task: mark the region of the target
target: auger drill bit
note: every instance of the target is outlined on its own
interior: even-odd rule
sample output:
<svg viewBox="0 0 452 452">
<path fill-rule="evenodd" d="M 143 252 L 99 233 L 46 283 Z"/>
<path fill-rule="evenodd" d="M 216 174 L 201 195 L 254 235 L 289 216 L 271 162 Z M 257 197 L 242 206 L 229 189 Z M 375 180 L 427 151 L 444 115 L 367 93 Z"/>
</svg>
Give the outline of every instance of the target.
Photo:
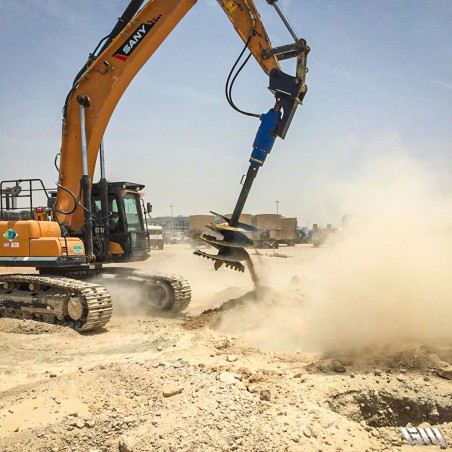
<svg viewBox="0 0 452 452">
<path fill-rule="evenodd" d="M 211 255 L 198 250 L 193 253 L 195 254 L 210 259 L 214 260 L 214 267 L 217 271 L 224 263 L 227 268 L 231 268 L 237 271 L 244 272 L 245 268 L 241 261 L 249 261 L 249 256 L 245 248 L 253 245 L 253 241 L 242 231 L 253 232 L 258 229 L 250 225 L 238 222 L 235 226 L 231 226 L 231 219 L 217 213 L 211 212 L 214 215 L 224 220 L 223 224 L 215 224 L 205 225 L 210 229 L 224 238 L 220 239 L 215 236 L 204 234 L 199 238 L 217 249 L 218 255 Z"/>
<path fill-rule="evenodd" d="M 251 188 L 259 169 L 264 163 L 267 156 L 271 151 L 276 139 L 275 132 L 280 122 L 282 116 L 277 105 L 267 113 L 260 116 L 261 123 L 253 145 L 253 150 L 250 159 L 250 165 L 233 213 L 230 219 L 214 212 L 210 212 L 222 219 L 224 223 L 205 225 L 223 238 L 205 234 L 199 238 L 214 247 L 218 250 L 218 255 L 213 255 L 197 250 L 193 254 L 213 260 L 215 271 L 223 265 L 243 273 L 246 267 L 241 263 L 246 261 L 254 279 L 256 280 L 250 256 L 245 248 L 252 247 L 254 242 L 244 233 L 258 231 L 254 226 L 238 222 Z"/>
</svg>

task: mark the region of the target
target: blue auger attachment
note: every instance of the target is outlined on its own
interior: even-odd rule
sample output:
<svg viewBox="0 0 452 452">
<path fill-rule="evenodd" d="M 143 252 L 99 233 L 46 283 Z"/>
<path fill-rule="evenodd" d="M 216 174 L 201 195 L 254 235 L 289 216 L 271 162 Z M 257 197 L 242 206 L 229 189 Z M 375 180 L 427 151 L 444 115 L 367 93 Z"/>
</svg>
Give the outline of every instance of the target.
<svg viewBox="0 0 452 452">
<path fill-rule="evenodd" d="M 255 275 L 251 269 L 252 266 L 251 259 L 245 248 L 253 246 L 253 240 L 246 235 L 246 232 L 254 232 L 258 229 L 248 224 L 238 222 L 242 212 L 250 190 L 259 169 L 264 163 L 267 156 L 271 151 L 276 139 L 275 131 L 278 126 L 281 119 L 281 111 L 273 109 L 260 117 L 261 122 L 254 142 L 251 156 L 249 161 L 250 165 L 240 194 L 233 213 L 230 219 L 222 215 L 212 212 L 210 212 L 225 221 L 221 224 L 212 224 L 207 226 L 209 229 L 222 236 L 222 239 L 215 236 L 204 234 L 199 238 L 219 250 L 217 255 L 211 255 L 198 250 L 193 253 L 196 255 L 201 256 L 215 261 L 215 270 L 218 270 L 223 264 L 238 271 L 244 272 L 245 267 L 241 262 L 246 261 L 254 279 Z"/>
<path fill-rule="evenodd" d="M 275 111 L 271 108 L 266 114 L 262 114 L 260 118 L 261 124 L 258 130 L 253 146 L 253 150 L 250 159 L 250 163 L 252 167 L 259 167 L 263 166 L 267 156 L 271 151 L 274 145 L 276 138 L 275 131 L 281 119 L 282 115 L 280 111 Z"/>
</svg>

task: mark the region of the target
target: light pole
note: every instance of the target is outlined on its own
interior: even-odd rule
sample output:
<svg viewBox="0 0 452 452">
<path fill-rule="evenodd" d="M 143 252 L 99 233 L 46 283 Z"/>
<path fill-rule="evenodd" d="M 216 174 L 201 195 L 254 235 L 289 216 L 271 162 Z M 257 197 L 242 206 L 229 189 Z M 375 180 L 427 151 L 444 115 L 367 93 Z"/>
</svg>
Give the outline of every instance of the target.
<svg viewBox="0 0 452 452">
<path fill-rule="evenodd" d="M 173 208 L 175 207 L 174 205 L 170 205 L 171 211 L 171 239 L 173 238 L 174 232 L 174 223 L 173 212 Z"/>
<path fill-rule="evenodd" d="M 279 201 L 276 201 L 276 206 L 277 214 L 279 214 Z"/>
</svg>

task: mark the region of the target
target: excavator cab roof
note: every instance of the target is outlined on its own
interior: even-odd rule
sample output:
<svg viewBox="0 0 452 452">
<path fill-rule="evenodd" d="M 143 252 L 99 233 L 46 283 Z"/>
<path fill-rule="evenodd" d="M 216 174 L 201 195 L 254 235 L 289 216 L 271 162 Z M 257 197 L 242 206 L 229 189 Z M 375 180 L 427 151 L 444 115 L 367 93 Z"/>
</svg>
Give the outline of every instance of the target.
<svg viewBox="0 0 452 452">
<path fill-rule="evenodd" d="M 140 191 L 145 187 L 145 185 L 136 183 L 127 182 L 123 181 L 125 182 L 108 182 L 109 192 L 115 192 L 123 190 L 127 190 L 139 192 Z M 92 191 L 93 195 L 99 194 L 99 189 L 98 184 L 93 184 Z"/>
</svg>

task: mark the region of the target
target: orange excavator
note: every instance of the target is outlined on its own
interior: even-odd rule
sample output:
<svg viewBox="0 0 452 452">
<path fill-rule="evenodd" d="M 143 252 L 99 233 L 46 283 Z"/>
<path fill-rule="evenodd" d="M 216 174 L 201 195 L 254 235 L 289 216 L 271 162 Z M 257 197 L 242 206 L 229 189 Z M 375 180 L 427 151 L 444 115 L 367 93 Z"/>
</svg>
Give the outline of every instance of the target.
<svg viewBox="0 0 452 452">
<path fill-rule="evenodd" d="M 103 327 L 112 315 L 112 300 L 106 286 L 113 281 L 139 288 L 155 309 L 182 311 L 190 304 L 191 290 L 187 281 L 180 276 L 144 273 L 134 269 L 109 264 L 146 260 L 149 256 L 150 245 L 146 217 L 153 206 L 144 203 L 141 184 L 126 182 L 110 182 L 106 180 L 103 136 L 113 111 L 132 79 L 192 7 L 197 0 L 132 0 L 110 33 L 101 40 L 77 75 L 65 100 L 63 111 L 61 149 L 55 160 L 58 175 L 57 190 L 48 190 L 40 179 L 7 180 L 0 182 L 0 267 L 34 268 L 38 272 L 0 274 L 0 316 L 30 319 L 68 326 L 81 332 Z M 305 40 L 299 38 L 276 0 L 266 0 L 277 12 L 293 37 L 293 43 L 279 47 L 272 46 L 253 0 L 218 0 L 219 5 L 227 15 L 245 45 L 227 80 L 226 97 L 232 108 L 261 120 L 250 160 L 250 166 L 232 217 L 219 225 L 210 225 L 218 235 L 203 238 L 219 250 L 216 256 L 199 251 L 195 253 L 214 260 L 216 269 L 224 264 L 237 270 L 245 270 L 241 262 L 250 259 L 244 247 L 253 245 L 244 233 L 252 228 L 238 221 L 253 181 L 277 137 L 284 138 L 296 110 L 306 94 L 306 62 L 309 48 Z M 275 104 L 268 113 L 257 115 L 243 111 L 233 102 L 232 91 L 235 80 L 252 55 L 270 79 L 269 88 L 275 97 Z M 279 60 L 296 58 L 296 75 L 288 75 L 281 70 Z M 99 182 L 93 183 L 95 168 L 99 160 L 101 176 Z M 44 194 L 47 199 L 46 206 L 35 206 L 34 201 Z M 240 61 L 247 50 L 251 53 L 239 67 Z"/>
</svg>

